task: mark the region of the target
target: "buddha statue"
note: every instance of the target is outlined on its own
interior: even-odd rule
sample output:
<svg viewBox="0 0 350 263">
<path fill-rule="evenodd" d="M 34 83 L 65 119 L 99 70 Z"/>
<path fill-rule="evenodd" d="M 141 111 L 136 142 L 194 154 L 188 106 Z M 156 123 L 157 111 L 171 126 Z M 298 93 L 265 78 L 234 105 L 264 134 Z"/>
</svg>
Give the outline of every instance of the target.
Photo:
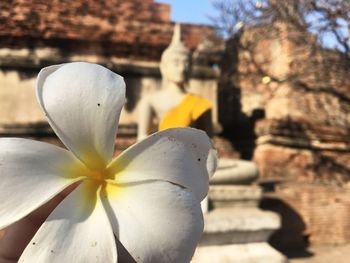
<svg viewBox="0 0 350 263">
<path fill-rule="evenodd" d="M 184 127 L 194 127 L 205 131 L 210 136 L 212 136 L 213 130 L 211 114 L 212 104 L 207 100 L 197 95 L 187 92 L 186 85 L 189 79 L 190 67 L 190 52 L 181 41 L 181 32 L 180 25 L 176 23 L 171 43 L 161 56 L 160 69 L 162 77 L 162 86 L 161 90 L 145 97 L 140 101 L 137 139 L 140 140 L 148 136 L 153 118 L 155 117 L 158 121 L 158 130 L 164 130 L 169 128 Z M 206 198 L 201 202 L 202 211 L 207 213 L 208 207 L 208 199 Z"/>
<path fill-rule="evenodd" d="M 207 100 L 197 95 L 192 94 L 187 91 L 186 86 L 189 77 L 190 69 L 190 52 L 181 41 L 180 25 L 176 24 L 174 30 L 173 38 L 169 46 L 163 53 L 161 57 L 160 68 L 162 79 L 162 86 L 160 90 L 151 94 L 148 94 L 142 98 L 139 107 L 139 114 L 137 139 L 141 140 L 148 135 L 154 116 L 158 121 L 158 130 L 163 130 L 168 128 L 183 127 L 194 127 L 205 131 L 209 136 L 213 136 L 213 128 L 211 114 L 212 104 Z M 220 159 L 217 172 L 210 182 L 213 184 L 221 184 L 228 185 L 247 184 L 256 179 L 258 175 L 258 170 L 256 164 L 250 161 L 240 160 L 226 160 Z M 208 199 L 206 198 L 201 202 L 203 212 L 208 212 Z"/>
<path fill-rule="evenodd" d="M 145 138 L 148 134 L 151 126 L 151 122 L 155 116 L 158 121 L 158 130 L 162 130 L 177 127 L 194 127 L 206 131 L 210 137 L 212 134 L 212 129 L 211 112 L 212 104 L 207 100 L 191 93 L 187 92 L 186 85 L 189 79 L 190 67 L 190 52 L 181 41 L 181 32 L 180 25 L 176 24 L 174 30 L 173 38 L 169 46 L 163 53 L 161 57 L 160 68 L 162 79 L 162 86 L 161 90 L 145 97 L 141 100 L 139 108 L 138 131 L 138 140 Z"/>
</svg>

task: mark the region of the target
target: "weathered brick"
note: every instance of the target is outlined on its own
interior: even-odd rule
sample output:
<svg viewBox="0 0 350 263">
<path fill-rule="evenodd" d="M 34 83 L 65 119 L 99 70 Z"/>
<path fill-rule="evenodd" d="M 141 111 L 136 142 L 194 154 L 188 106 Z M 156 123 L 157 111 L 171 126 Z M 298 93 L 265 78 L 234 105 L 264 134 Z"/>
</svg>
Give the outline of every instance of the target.
<svg viewBox="0 0 350 263">
<path fill-rule="evenodd" d="M 135 57 L 150 60 L 158 60 L 162 52 L 169 43 L 171 39 L 174 23 L 170 21 L 171 9 L 169 4 L 156 3 L 152 0 L 145 1 L 139 0 L 130 0 L 126 1 L 116 0 L 107 0 L 103 1 L 91 0 L 82 2 L 65 0 L 60 1 L 25 0 L 0 1 L 0 46 L 5 47 L 22 47 L 27 45 L 26 39 L 30 39 L 32 44 L 36 46 L 40 44 L 64 47 L 73 41 L 80 42 L 104 43 L 104 53 L 127 57 Z M 208 26 L 183 24 L 183 38 L 185 43 L 189 48 L 194 49 L 205 35 L 214 35 L 214 29 Z M 84 47 L 78 46 L 79 53 L 84 51 Z"/>
</svg>

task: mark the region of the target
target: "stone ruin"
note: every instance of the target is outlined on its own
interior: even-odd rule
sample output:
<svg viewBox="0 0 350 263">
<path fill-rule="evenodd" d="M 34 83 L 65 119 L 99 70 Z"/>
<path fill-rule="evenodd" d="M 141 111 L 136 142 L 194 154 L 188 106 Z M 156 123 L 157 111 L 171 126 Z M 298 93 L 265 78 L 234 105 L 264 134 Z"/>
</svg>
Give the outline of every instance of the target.
<svg viewBox="0 0 350 263">
<path fill-rule="evenodd" d="M 348 183 L 350 171 L 350 117 L 349 81 L 344 60 L 335 52 L 324 50 L 312 54 L 308 51 L 295 30 L 288 25 L 276 23 L 274 32 L 267 32 L 262 28 L 249 29 L 233 42 L 234 52 L 228 55 L 234 63 L 224 66 L 219 85 L 217 81 L 219 72 L 212 66 L 218 62 L 218 54 L 222 46 L 213 39 L 214 31 L 211 27 L 183 24 L 185 45 L 194 51 L 194 69 L 190 85 L 193 92 L 197 92 L 214 103 L 213 123 L 220 129 L 219 121 L 225 133 L 233 134 L 233 147 L 226 141 L 216 137 L 214 141 L 223 156 L 252 159 L 258 164 L 259 176 L 251 170 L 250 175 L 233 173 L 234 160 L 222 160 L 217 174 L 212 180 L 209 195 L 213 210 L 205 216 L 206 223 L 204 236 L 194 260 L 206 258 L 214 251 L 230 262 L 232 256 L 248 256 L 241 261 L 266 256 L 266 262 L 282 262 L 286 260 L 266 243 L 271 233 L 273 245 L 288 246 L 300 246 L 307 239 L 315 243 L 329 242 L 336 243 L 349 242 L 350 192 Z M 170 20 L 170 6 L 149 0 L 119 1 L 115 0 L 78 2 L 66 1 L 47 3 L 37 0 L 19 1 L 0 1 L 0 101 L 2 109 L 0 113 L 0 135 L 29 137 L 58 143 L 37 105 L 34 90 L 35 78 L 40 68 L 52 64 L 82 60 L 102 64 L 124 76 L 129 87 L 126 107 L 122 114 L 117 149 L 122 150 L 130 145 L 135 139 L 138 101 L 143 94 L 159 89 L 161 80 L 158 65 L 160 55 L 169 43 L 172 35 L 173 24 Z M 264 195 L 261 188 L 250 184 L 256 180 L 267 190 L 274 190 Z M 278 212 L 282 217 L 281 223 L 277 214 L 260 210 L 258 206 Z M 221 88 L 229 83 L 231 89 Z M 282 224 L 282 229 L 272 234 Z"/>
<path fill-rule="evenodd" d="M 225 110 L 238 112 L 233 118 L 227 120 L 219 115 L 220 121 L 229 132 L 236 147 L 244 157 L 253 159 L 258 164 L 260 175 L 259 182 L 268 191 L 260 207 L 278 212 L 282 217 L 282 229 L 272 236 L 271 242 L 281 249 L 306 247 L 310 241 L 313 244 L 342 244 L 350 241 L 350 190 L 349 186 L 350 174 L 350 98 L 349 61 L 339 52 L 320 48 L 315 38 L 311 35 L 306 36 L 290 25 L 277 21 L 268 31 L 264 26 L 247 29 L 239 38 L 231 40 L 231 45 L 226 52 L 235 63 L 224 66 L 220 90 L 219 101 L 232 100 L 231 108 Z M 240 133 L 242 127 L 251 131 Z M 228 127 L 230 121 L 235 124 Z M 230 86 L 231 90 L 224 88 Z"/>
<path fill-rule="evenodd" d="M 139 0 L 126 1 L 108 0 L 103 2 L 94 0 L 81 2 L 64 1 L 48 3 L 37 0 L 21 1 L 17 0 L 12 2 L 0 1 L 0 101 L 2 109 L 0 113 L 0 134 L 35 137 L 46 140 L 51 140 L 52 134 L 36 101 L 34 88 L 36 75 L 43 66 L 62 63 L 69 61 L 84 61 L 98 63 L 124 76 L 128 87 L 126 107 L 121 116 L 120 138 L 117 145 L 120 151 L 132 143 L 136 131 L 137 109 L 140 98 L 145 93 L 151 92 L 160 88 L 161 80 L 158 63 L 162 52 L 170 42 L 174 24 L 170 20 L 170 5 L 166 4 L 156 3 L 152 0 L 143 1 Z M 216 101 L 217 91 L 216 77 L 218 73 L 211 68 L 210 64 L 203 64 L 193 71 L 193 76 L 190 82 L 190 87 L 194 93 L 198 92 L 215 104 L 213 122 L 217 124 L 217 105 Z M 183 24 L 184 42 L 193 52 L 205 38 L 212 38 L 214 34 L 214 29 L 203 25 Z M 204 51 L 198 50 L 196 54 L 199 59 Z"/>
<path fill-rule="evenodd" d="M 160 88 L 159 57 L 171 40 L 173 24 L 170 20 L 170 6 L 149 0 L 118 1 L 114 0 L 77 2 L 67 1 L 47 3 L 37 0 L 22 1 L 16 0 L 10 3 L 3 0 L 0 4 L 0 102 L 2 109 L 0 113 L 0 136 L 20 136 L 60 144 L 47 123 L 36 101 L 35 94 L 35 78 L 41 68 L 48 65 L 81 60 L 102 64 L 124 76 L 128 87 L 126 107 L 122 113 L 118 135 L 117 153 L 135 142 L 138 101 L 144 93 L 152 92 Z M 208 252 L 212 249 L 233 255 L 240 253 L 248 259 L 261 257 L 280 260 L 268 262 L 280 262 L 285 259 L 270 247 L 266 242 L 271 233 L 279 227 L 279 218 L 276 214 L 259 210 L 257 206 L 262 193 L 260 188 L 241 185 L 254 181 L 257 175 L 256 166 L 247 165 L 247 174 L 233 173 L 235 162 L 222 160 L 218 174 L 212 183 L 209 195 L 213 210 L 205 216 L 205 233 L 201 245 L 205 252 L 209 245 Z M 193 51 L 193 69 L 189 89 L 194 93 L 198 93 L 213 103 L 213 125 L 218 127 L 217 82 L 218 72 L 213 66 L 218 61 L 218 51 L 223 45 L 212 45 L 214 31 L 211 27 L 185 24 L 183 28 L 185 44 Z M 217 245 L 224 248 L 218 250 Z"/>
<path fill-rule="evenodd" d="M 253 184 L 258 177 L 258 167 L 253 163 L 249 161 L 235 160 L 222 158 L 219 161 L 218 169 L 210 182 L 209 197 L 211 206 L 211 210 L 204 215 L 205 221 L 204 232 L 201 241 L 192 261 L 194 263 L 217 263 L 234 262 L 241 263 L 260 262 L 279 263 L 286 262 L 286 258 L 267 243 L 271 235 L 280 228 L 281 223 L 279 215 L 273 212 L 261 210 L 258 206 L 262 198 L 263 191 L 261 187 Z"/>
</svg>

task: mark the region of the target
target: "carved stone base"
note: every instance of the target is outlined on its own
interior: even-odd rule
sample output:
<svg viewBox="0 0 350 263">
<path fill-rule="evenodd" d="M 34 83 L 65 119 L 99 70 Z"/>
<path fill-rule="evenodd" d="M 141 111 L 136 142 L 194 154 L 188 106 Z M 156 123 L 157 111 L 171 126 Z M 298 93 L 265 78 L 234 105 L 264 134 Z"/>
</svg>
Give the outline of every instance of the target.
<svg viewBox="0 0 350 263">
<path fill-rule="evenodd" d="M 221 208 L 215 209 L 204 216 L 205 221 L 204 232 L 199 246 L 209 246 L 218 245 L 237 244 L 259 242 L 266 242 L 273 232 L 280 228 L 280 217 L 275 213 L 261 210 L 257 208 L 240 208 Z"/>
<path fill-rule="evenodd" d="M 210 246 L 198 247 L 191 262 L 192 263 L 286 263 L 287 261 L 286 257 L 274 249 L 267 243 L 262 242 L 260 243 L 238 244 L 231 245 L 215 246 Z"/>
<path fill-rule="evenodd" d="M 247 208 L 250 207 L 257 207 L 262 197 L 262 190 L 259 186 L 236 185 L 211 185 L 209 189 L 209 198 L 214 209 L 228 207 L 226 208 L 243 207 Z"/>
</svg>

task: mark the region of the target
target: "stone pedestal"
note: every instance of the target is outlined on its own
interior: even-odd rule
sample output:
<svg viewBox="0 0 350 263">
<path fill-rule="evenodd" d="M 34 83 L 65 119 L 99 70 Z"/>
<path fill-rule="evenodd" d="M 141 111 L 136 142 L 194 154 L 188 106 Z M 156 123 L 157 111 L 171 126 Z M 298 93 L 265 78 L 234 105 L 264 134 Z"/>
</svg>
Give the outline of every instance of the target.
<svg viewBox="0 0 350 263">
<path fill-rule="evenodd" d="M 218 169 L 211 181 L 209 192 L 210 207 L 213 209 L 204 215 L 205 224 L 203 235 L 192 261 L 194 263 L 223 263 L 228 262 L 232 263 L 237 262 L 242 263 L 258 263 L 262 262 L 271 263 L 279 263 L 286 262 L 286 258 L 276 250 L 271 247 L 267 242 L 272 233 L 281 227 L 281 221 L 279 215 L 273 212 L 261 210 L 258 206 L 262 196 L 262 189 L 254 185 L 250 185 L 258 176 L 258 171 L 256 166 L 253 162 L 237 160 L 227 160 L 220 160 Z"/>
<path fill-rule="evenodd" d="M 234 159 L 220 159 L 218 168 L 214 176 L 211 178 L 210 183 L 214 185 L 220 185 L 233 184 L 238 185 L 249 184 L 257 179 L 258 175 L 258 168 L 253 162 L 249 161 Z"/>
<path fill-rule="evenodd" d="M 265 211 L 252 207 L 249 208 L 239 207 L 233 208 L 221 208 L 215 209 L 211 212 L 205 215 L 205 223 L 204 232 L 199 246 L 221 245 L 230 244 L 243 244 L 257 242 L 266 242 L 272 233 L 280 227 L 280 219 L 278 215 L 272 212 Z"/>
<path fill-rule="evenodd" d="M 239 185 L 211 185 L 209 189 L 209 195 L 211 202 L 211 206 L 216 209 L 217 208 L 221 208 L 225 207 L 230 208 L 237 207 L 241 207 L 245 208 L 250 207 L 257 207 L 259 203 L 262 196 L 262 190 L 259 186 Z"/>
<path fill-rule="evenodd" d="M 199 247 L 196 252 L 191 262 L 194 263 L 276 263 L 287 262 L 286 258 L 266 243 L 264 241 L 259 243 L 240 244 L 217 246 Z"/>
</svg>

